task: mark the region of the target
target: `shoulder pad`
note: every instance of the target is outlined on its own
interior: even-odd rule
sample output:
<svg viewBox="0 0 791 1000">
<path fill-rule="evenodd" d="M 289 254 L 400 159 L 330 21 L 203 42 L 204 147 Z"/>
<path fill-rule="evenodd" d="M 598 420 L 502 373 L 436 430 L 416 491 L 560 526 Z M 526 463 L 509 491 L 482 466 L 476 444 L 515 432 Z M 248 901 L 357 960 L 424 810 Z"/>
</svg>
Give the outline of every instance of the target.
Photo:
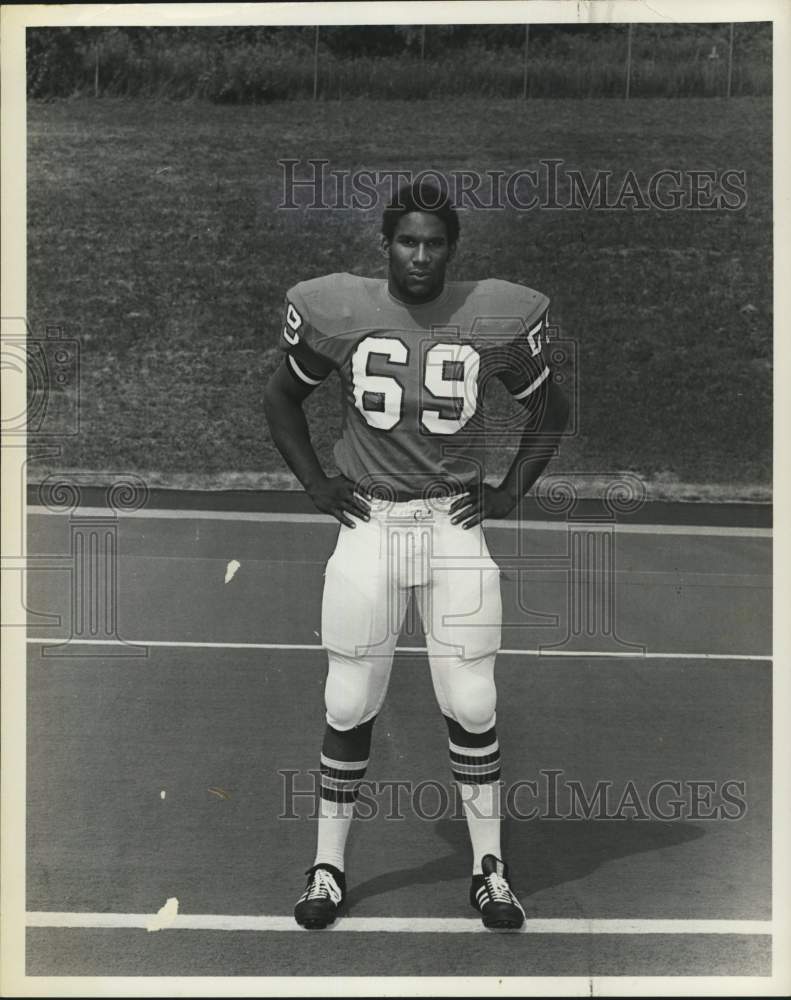
<svg viewBox="0 0 791 1000">
<path fill-rule="evenodd" d="M 330 337 L 349 328 L 366 294 L 366 279 L 344 272 L 322 276 L 299 283 L 287 291 L 287 298 L 316 333 L 325 337 Z"/>
</svg>

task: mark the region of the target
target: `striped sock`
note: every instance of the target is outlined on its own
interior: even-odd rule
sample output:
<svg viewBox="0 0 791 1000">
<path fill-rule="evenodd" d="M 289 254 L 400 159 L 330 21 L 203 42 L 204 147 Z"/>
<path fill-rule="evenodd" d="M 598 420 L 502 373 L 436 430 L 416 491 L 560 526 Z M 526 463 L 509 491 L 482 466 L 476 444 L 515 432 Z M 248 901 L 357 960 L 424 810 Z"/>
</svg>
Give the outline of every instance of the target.
<svg viewBox="0 0 791 1000">
<path fill-rule="evenodd" d="M 494 727 L 481 734 L 467 732 L 460 724 L 446 717 L 449 733 L 449 748 L 451 768 L 454 779 L 458 782 L 471 842 L 473 855 L 473 874 L 481 874 L 481 860 L 485 854 L 492 854 L 498 858 L 502 858 L 500 838 L 501 825 L 500 806 L 500 760 L 499 745 Z"/>
<path fill-rule="evenodd" d="M 374 718 L 349 731 L 338 731 L 327 725 L 321 753 L 321 780 L 317 848 L 314 864 L 327 863 L 344 872 L 344 860 L 345 848 L 360 783 L 364 776 L 368 765 Z"/>
</svg>

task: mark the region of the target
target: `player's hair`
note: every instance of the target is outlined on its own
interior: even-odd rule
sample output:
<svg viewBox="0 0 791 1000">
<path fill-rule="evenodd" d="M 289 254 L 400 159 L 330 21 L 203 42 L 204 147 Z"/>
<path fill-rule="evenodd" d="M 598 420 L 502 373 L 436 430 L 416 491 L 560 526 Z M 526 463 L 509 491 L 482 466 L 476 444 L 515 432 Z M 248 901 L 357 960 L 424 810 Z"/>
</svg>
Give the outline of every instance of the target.
<svg viewBox="0 0 791 1000">
<path fill-rule="evenodd" d="M 383 212 L 381 230 L 386 239 L 392 240 L 400 218 L 409 213 L 418 212 L 436 215 L 444 221 L 448 243 L 452 245 L 457 242 L 460 230 L 458 214 L 453 207 L 446 191 L 433 182 L 422 180 L 403 185 Z"/>
</svg>

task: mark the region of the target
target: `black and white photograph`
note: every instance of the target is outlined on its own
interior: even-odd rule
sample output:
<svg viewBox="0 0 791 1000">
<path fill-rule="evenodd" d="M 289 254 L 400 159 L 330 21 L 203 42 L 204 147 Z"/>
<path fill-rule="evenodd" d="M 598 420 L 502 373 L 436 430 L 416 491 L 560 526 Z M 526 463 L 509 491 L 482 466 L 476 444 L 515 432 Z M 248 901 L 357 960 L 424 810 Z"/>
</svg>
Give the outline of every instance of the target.
<svg viewBox="0 0 791 1000">
<path fill-rule="evenodd" d="M 3 11 L 3 764 L 2 995 L 214 995 L 788 995 L 789 951 L 786 628 L 782 592 L 788 545 L 781 331 L 786 293 L 789 9 L 781 2 L 649 5 L 632 2 L 8 6 Z"/>
</svg>

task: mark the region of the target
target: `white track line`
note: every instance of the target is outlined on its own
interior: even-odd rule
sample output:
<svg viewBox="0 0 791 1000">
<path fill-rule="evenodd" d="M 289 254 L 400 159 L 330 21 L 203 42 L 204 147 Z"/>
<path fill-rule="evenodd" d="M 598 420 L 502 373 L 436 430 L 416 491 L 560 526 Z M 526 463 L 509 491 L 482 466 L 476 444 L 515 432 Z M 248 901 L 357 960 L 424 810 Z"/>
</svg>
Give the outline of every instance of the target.
<svg viewBox="0 0 791 1000">
<path fill-rule="evenodd" d="M 142 509 L 137 511 L 119 512 L 119 519 L 133 518 L 254 522 L 299 523 L 338 525 L 336 519 L 328 515 L 291 513 L 181 510 L 156 510 Z M 772 538 L 772 528 L 715 526 L 630 524 L 616 523 L 615 528 L 618 533 L 661 535 L 676 535 Z M 542 531 L 567 531 L 569 524 L 564 522 L 525 520 L 493 520 L 485 521 L 487 528 Z M 79 507 L 73 512 L 81 517 L 108 517 L 113 513 L 107 508 L 97 507 Z M 28 512 L 35 515 L 68 516 L 71 512 L 52 511 L 45 507 L 28 505 Z M 588 531 L 610 530 L 612 524 L 581 521 L 573 524 Z"/>
<path fill-rule="evenodd" d="M 773 922 L 757 920 L 591 919 L 528 919 L 522 929 L 522 933 L 545 934 L 600 934 L 623 935 L 654 934 L 677 935 L 723 934 L 736 935 L 771 935 Z M 417 933 L 486 933 L 478 918 L 343 917 L 328 930 L 340 932 Z M 203 915 L 179 914 L 165 930 L 263 931 L 298 932 L 302 930 L 291 916 Z M 27 913 L 27 926 L 41 928 L 85 928 L 144 929 L 152 922 L 152 914 L 57 912 L 44 911 Z"/>
<path fill-rule="evenodd" d="M 768 655 L 680 652 L 602 651 L 540 649 L 500 649 L 497 655 L 514 656 L 545 657 L 651 659 L 745 661 L 771 662 L 772 657 Z M 316 644 L 296 644 L 151 640 L 73 639 L 70 645 L 103 646 L 144 646 L 156 648 L 192 648 L 303 651 L 325 651 L 323 646 Z M 27 637 L 27 643 L 33 645 L 65 644 L 67 637 L 55 638 Z M 397 647 L 396 653 L 416 654 L 428 652 L 425 646 Z"/>
</svg>

